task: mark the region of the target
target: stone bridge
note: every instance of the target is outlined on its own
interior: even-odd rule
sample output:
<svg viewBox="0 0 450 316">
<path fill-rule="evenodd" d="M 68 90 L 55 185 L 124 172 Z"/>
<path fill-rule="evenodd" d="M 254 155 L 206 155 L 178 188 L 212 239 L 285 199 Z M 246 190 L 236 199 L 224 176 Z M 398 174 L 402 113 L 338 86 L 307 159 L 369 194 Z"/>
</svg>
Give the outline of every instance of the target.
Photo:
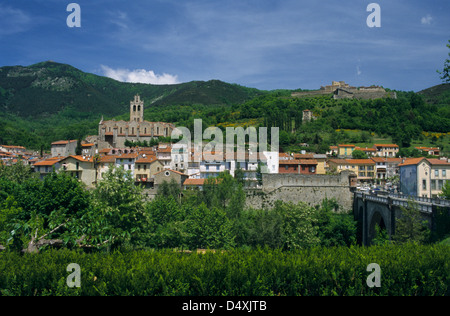
<svg viewBox="0 0 450 316">
<path fill-rule="evenodd" d="M 423 197 L 409 196 L 400 194 L 380 195 L 369 194 L 360 192 L 354 192 L 353 209 L 354 217 L 362 226 L 362 241 L 363 245 L 369 245 L 375 236 L 375 226 L 377 225 L 386 230 L 390 238 L 395 234 L 395 226 L 396 221 L 401 215 L 401 207 L 407 207 L 410 201 L 416 202 L 424 220 L 427 220 L 430 229 L 434 229 L 436 216 L 435 215 L 438 208 L 444 208 L 450 211 L 450 201 L 439 199 L 431 199 Z"/>
</svg>

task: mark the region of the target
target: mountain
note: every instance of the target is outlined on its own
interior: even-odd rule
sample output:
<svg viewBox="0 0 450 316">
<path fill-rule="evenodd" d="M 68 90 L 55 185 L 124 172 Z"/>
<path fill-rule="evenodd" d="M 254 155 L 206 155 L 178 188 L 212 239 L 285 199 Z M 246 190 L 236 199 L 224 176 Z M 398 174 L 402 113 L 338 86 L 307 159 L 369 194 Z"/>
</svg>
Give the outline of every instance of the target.
<svg viewBox="0 0 450 316">
<path fill-rule="evenodd" d="M 214 80 L 206 82 L 196 81 L 172 85 L 157 85 L 119 82 L 112 79 L 83 72 L 69 65 L 49 61 L 27 66 L 9 66 L 0 68 L 0 109 L 23 118 L 40 118 L 50 116 L 69 108 L 76 112 L 110 116 L 120 115 L 128 111 L 129 102 L 135 94 L 140 94 L 141 98 L 146 101 L 146 106 L 187 105 L 195 104 L 212 105 L 219 105 L 241 103 L 263 93 L 262 91 Z"/>
<path fill-rule="evenodd" d="M 431 87 L 418 92 L 419 95 L 422 95 L 425 101 L 426 102 L 430 104 L 436 105 L 440 105 L 449 106 L 450 104 L 450 83 L 444 83 L 446 84 L 442 84 Z"/>
<path fill-rule="evenodd" d="M 28 66 L 6 66 L 0 68 L 0 144 L 12 144 L 34 149 L 48 149 L 52 141 L 63 139 L 76 139 L 97 133 L 98 123 L 103 115 L 105 119 L 114 118 L 129 119 L 129 103 L 137 93 L 144 100 L 146 109 L 145 116 L 148 120 L 178 122 L 179 117 L 171 115 L 178 112 L 181 106 L 185 112 L 184 117 L 191 117 L 192 112 L 200 108 L 228 107 L 231 105 L 240 104 L 266 92 L 216 80 L 206 81 L 195 81 L 171 85 L 156 85 L 136 83 L 124 83 L 108 78 L 84 72 L 69 65 L 48 61 Z"/>
</svg>

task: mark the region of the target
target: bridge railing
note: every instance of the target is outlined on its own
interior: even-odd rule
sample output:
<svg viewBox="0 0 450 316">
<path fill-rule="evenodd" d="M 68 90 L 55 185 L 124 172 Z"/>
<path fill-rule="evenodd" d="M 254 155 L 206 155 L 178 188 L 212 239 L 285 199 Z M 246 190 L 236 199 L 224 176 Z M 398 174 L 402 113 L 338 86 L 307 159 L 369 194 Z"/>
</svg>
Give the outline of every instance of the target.
<svg viewBox="0 0 450 316">
<path fill-rule="evenodd" d="M 402 199 L 411 200 L 428 203 L 436 205 L 446 206 L 450 206 L 450 201 L 448 200 L 436 198 L 432 198 L 416 196 L 401 194 L 390 194 L 391 197 L 394 198 Z"/>
</svg>

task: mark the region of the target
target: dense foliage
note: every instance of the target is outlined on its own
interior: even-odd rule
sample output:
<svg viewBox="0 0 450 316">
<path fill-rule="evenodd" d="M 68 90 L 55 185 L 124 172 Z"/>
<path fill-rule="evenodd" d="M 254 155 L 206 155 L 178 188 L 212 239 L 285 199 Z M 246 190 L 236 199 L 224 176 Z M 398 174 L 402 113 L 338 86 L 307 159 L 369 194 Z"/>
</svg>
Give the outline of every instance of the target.
<svg viewBox="0 0 450 316">
<path fill-rule="evenodd" d="M 286 252 L 278 249 L 262 248 L 201 254 L 168 250 L 100 253 L 87 254 L 69 250 L 49 251 L 38 255 L 10 253 L 0 253 L 0 295 L 87 295 L 91 296 L 106 295 L 222 296 L 260 296 L 285 295 L 289 296 L 306 295 L 383 295 L 404 296 L 437 295 L 446 296 L 450 295 L 450 251 L 447 245 L 419 246 L 412 243 L 399 246 L 367 247 L 317 247 Z M 81 287 L 69 288 L 66 283 L 70 273 L 66 269 L 70 263 L 77 263 L 81 270 Z M 381 268 L 380 287 L 370 288 L 366 282 L 370 275 L 366 268 L 372 263 L 377 263 Z"/>
<path fill-rule="evenodd" d="M 265 246 L 284 249 L 296 249 L 319 245 L 335 246 L 356 244 L 356 224 L 350 214 L 334 212 L 335 202 L 326 200 L 320 205 L 312 207 L 302 203 L 297 204 L 278 202 L 272 211 L 245 209 L 245 194 L 242 183 L 226 173 L 207 181 L 203 191 L 181 191 L 175 183 L 163 183 L 158 189 L 158 195 L 154 200 L 146 201 L 140 187 L 135 185 L 132 176 L 121 168 L 110 168 L 94 190 L 86 190 L 78 180 L 63 173 L 52 173 L 41 180 L 33 176 L 21 165 L 10 167 L 0 166 L 0 244 L 11 250 L 37 251 L 51 245 L 70 248 L 100 248 L 114 249 L 125 247 L 134 249 L 147 248 L 177 248 L 192 249 L 203 248 L 226 249 Z"/>
</svg>

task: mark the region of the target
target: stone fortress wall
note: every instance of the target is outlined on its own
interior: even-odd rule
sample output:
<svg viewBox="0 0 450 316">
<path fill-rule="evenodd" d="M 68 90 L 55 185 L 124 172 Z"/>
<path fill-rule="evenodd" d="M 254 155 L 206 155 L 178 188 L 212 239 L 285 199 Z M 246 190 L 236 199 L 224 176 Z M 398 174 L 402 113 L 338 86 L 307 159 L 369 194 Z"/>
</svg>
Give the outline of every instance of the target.
<svg viewBox="0 0 450 316">
<path fill-rule="evenodd" d="M 335 198 L 340 206 L 342 211 L 346 211 L 352 209 L 353 201 L 353 194 L 352 190 L 353 184 L 352 179 L 357 175 L 348 171 L 344 171 L 337 175 L 313 175 L 291 174 L 263 174 L 262 179 L 262 188 L 257 190 L 248 190 L 246 202 L 247 206 L 257 209 L 262 208 L 273 208 L 277 200 L 296 203 L 300 202 L 304 202 L 312 206 L 319 205 L 326 198 L 330 199 Z"/>
<path fill-rule="evenodd" d="M 387 92 L 384 88 L 379 86 L 361 87 L 355 87 L 351 86 L 343 81 L 333 81 L 331 85 L 323 86 L 318 90 L 307 91 L 297 92 L 292 93 L 292 97 L 306 97 L 311 96 L 330 95 L 332 94 L 334 99 L 350 98 L 351 99 L 369 99 L 388 98 L 392 98 L 396 99 L 397 97 L 395 92 Z"/>
</svg>

